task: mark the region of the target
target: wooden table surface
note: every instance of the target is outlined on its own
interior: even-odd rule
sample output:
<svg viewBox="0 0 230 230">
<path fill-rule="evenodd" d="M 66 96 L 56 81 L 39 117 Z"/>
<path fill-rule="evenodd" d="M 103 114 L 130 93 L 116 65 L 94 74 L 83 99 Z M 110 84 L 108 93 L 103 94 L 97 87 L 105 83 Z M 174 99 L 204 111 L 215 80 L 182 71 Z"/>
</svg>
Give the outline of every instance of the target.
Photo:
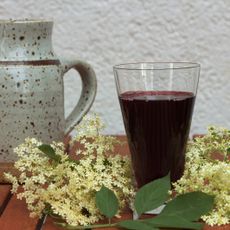
<svg viewBox="0 0 230 230">
<path fill-rule="evenodd" d="M 0 230 L 53 230 L 64 229 L 54 225 L 52 219 L 48 217 L 42 225 L 41 222 L 38 218 L 30 218 L 26 206 L 25 202 L 22 200 L 18 200 L 15 195 L 12 196 L 10 192 L 11 185 L 2 183 L 0 186 Z M 211 227 L 206 225 L 204 228 L 206 230 L 230 230 L 230 225 L 228 225 L 217 227 Z M 127 144 L 117 147 L 117 151 L 123 154 L 129 153 Z M 128 212 L 122 215 L 121 219 L 130 219 L 132 215 Z M 120 139 L 125 140 L 125 136 L 121 136 Z M 115 230 L 116 228 L 110 229 Z"/>
</svg>

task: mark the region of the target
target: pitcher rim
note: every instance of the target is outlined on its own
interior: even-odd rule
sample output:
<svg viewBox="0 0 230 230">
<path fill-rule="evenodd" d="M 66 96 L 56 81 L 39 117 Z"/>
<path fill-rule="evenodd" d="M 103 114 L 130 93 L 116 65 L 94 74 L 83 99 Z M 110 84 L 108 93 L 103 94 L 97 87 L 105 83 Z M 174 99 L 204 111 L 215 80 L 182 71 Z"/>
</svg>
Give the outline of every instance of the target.
<svg viewBox="0 0 230 230">
<path fill-rule="evenodd" d="M 32 19 L 26 18 L 24 19 L 0 19 L 0 24 L 23 24 L 27 23 L 29 24 L 44 23 L 53 23 L 53 21 L 49 19 Z"/>
</svg>

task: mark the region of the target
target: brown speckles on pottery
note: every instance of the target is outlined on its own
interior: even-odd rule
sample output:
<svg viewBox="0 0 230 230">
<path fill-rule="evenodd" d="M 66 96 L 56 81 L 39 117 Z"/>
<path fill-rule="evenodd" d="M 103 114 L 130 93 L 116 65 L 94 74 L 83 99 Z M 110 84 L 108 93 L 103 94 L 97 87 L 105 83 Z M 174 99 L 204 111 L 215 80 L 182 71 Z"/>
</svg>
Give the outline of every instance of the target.
<svg viewBox="0 0 230 230">
<path fill-rule="evenodd" d="M 49 21 L 35 21 L 31 20 L 13 21 L 0 21 L 0 118 L 0 162 L 11 162 L 16 160 L 16 156 L 13 152 L 13 148 L 24 141 L 25 137 L 33 137 L 37 138 L 45 143 L 49 143 L 54 140 L 58 141 L 62 141 L 65 134 L 69 133 L 75 124 L 79 122 L 84 114 L 89 110 L 94 100 L 96 92 L 96 79 L 94 71 L 87 63 L 76 60 L 59 60 L 52 50 L 51 38 L 53 22 Z M 77 105 L 69 116 L 65 120 L 64 115 L 63 76 L 71 67 L 79 72 L 81 77 L 83 87 L 81 96 Z"/>
</svg>

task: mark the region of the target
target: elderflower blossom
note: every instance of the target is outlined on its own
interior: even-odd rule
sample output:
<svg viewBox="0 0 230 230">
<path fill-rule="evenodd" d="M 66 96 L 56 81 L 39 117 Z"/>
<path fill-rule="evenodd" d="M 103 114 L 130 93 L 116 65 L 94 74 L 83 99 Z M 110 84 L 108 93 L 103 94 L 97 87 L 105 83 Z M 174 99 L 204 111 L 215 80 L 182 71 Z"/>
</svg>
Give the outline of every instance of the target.
<svg viewBox="0 0 230 230">
<path fill-rule="evenodd" d="M 205 222 L 211 226 L 215 225 L 230 224 L 230 166 L 229 162 L 230 140 L 230 130 L 214 127 L 209 127 L 208 134 L 203 137 L 198 137 L 189 143 L 186 155 L 186 161 L 184 174 L 181 179 L 174 183 L 175 189 L 178 194 L 182 194 L 193 191 L 201 191 L 215 196 L 215 205 L 213 210 L 208 214 L 201 217 Z"/>
<path fill-rule="evenodd" d="M 95 115 L 94 117 L 84 117 L 81 123 L 76 128 L 78 134 L 73 141 L 78 141 L 83 145 L 83 149 L 77 149 L 76 153 L 78 160 L 75 161 L 71 160 L 64 150 L 64 144 L 53 142 L 51 146 L 60 158 L 60 162 L 54 162 L 44 153 L 38 149 L 42 143 L 33 138 L 27 138 L 24 143 L 18 146 L 15 151 L 19 158 L 15 163 L 15 167 L 21 172 L 18 178 L 8 173 L 5 174 L 7 180 L 13 184 L 12 192 L 16 192 L 20 183 L 24 191 L 18 191 L 17 196 L 18 200 L 25 198 L 31 217 L 40 216 L 45 210 L 61 217 L 70 225 L 85 225 L 92 224 L 102 218 L 102 216 L 96 207 L 95 196 L 96 192 L 100 190 L 103 185 L 114 191 L 120 202 L 120 208 L 123 208 L 128 201 L 134 196 L 134 190 L 132 186 L 130 164 L 130 158 L 122 156 L 113 152 L 114 148 L 114 144 L 118 144 L 117 138 L 113 137 L 101 135 L 100 132 L 104 127 L 99 117 Z"/>
</svg>

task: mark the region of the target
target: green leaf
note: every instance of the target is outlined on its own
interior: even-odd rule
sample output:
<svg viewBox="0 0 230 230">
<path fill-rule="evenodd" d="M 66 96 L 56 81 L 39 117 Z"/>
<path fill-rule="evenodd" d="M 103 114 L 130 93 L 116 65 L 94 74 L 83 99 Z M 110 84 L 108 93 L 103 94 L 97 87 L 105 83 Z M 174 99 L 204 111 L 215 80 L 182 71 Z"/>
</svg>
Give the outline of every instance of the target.
<svg viewBox="0 0 230 230">
<path fill-rule="evenodd" d="M 168 203 L 159 216 L 179 216 L 184 218 L 185 219 L 189 220 L 194 221 L 198 220 L 201 216 L 207 213 L 213 208 L 214 198 L 214 197 L 198 191 L 199 192 L 194 192 L 188 193 L 181 195 L 178 196 Z"/>
<path fill-rule="evenodd" d="M 139 215 L 140 215 L 145 212 L 152 210 L 158 207 L 164 203 L 168 196 L 168 191 L 170 188 L 170 175 L 168 175 L 164 177 L 153 181 L 145 185 L 137 192 L 134 203 L 135 208 L 138 214 Z"/>
<path fill-rule="evenodd" d="M 70 158 L 68 158 L 67 161 L 76 165 L 79 165 L 80 162 L 78 160 L 74 160 Z"/>
<path fill-rule="evenodd" d="M 120 227 L 133 230 L 158 230 L 158 228 L 154 228 L 146 223 L 138 221 L 128 220 L 120 222 L 118 224 L 119 228 Z"/>
<path fill-rule="evenodd" d="M 184 218 L 174 215 L 172 216 L 159 216 L 149 219 L 144 220 L 144 223 L 148 224 L 154 227 L 167 228 L 172 228 L 189 229 L 197 229 L 199 230 L 203 228 L 203 224 L 199 223 L 194 223 L 189 221 Z"/>
<path fill-rule="evenodd" d="M 102 214 L 106 216 L 107 218 L 111 218 L 117 213 L 118 209 L 118 200 L 116 196 L 113 191 L 112 191 L 104 186 L 96 193 L 96 204 Z"/>
<path fill-rule="evenodd" d="M 227 154 L 230 154 L 230 148 L 227 149 Z"/>
<path fill-rule="evenodd" d="M 61 158 L 60 156 L 56 154 L 54 149 L 49 145 L 45 144 L 41 144 L 43 145 L 38 146 L 38 149 L 42 151 L 43 153 L 47 155 L 47 157 L 48 157 L 53 160 L 57 162 L 59 162 Z"/>
</svg>

